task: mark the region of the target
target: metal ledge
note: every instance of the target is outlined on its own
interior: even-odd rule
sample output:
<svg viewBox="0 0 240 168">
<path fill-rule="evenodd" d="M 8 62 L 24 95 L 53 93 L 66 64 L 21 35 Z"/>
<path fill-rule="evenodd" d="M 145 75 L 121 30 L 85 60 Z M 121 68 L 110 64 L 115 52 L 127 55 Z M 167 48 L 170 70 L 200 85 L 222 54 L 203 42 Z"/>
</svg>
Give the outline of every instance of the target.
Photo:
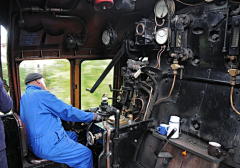
<svg viewBox="0 0 240 168">
<path fill-rule="evenodd" d="M 170 139 L 169 142 L 171 144 L 189 152 L 206 160 L 213 163 L 219 163 L 223 161 L 226 157 L 227 156 L 223 156 L 220 158 L 214 157 L 209 155 L 208 156 L 207 147 L 198 146 L 198 145 L 187 142 L 186 141 L 183 137 L 180 136 L 178 139 Z M 150 132 L 151 130 L 153 136 L 162 140 L 163 140 L 167 137 L 165 136 L 160 134 L 155 130 L 157 129 L 150 129 Z"/>
</svg>

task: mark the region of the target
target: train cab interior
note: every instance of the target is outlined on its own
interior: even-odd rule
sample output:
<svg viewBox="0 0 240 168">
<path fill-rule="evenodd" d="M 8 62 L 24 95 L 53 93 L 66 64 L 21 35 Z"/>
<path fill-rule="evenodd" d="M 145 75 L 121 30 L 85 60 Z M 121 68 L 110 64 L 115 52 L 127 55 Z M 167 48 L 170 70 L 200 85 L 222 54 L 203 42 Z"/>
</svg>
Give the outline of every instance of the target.
<svg viewBox="0 0 240 168">
<path fill-rule="evenodd" d="M 7 73 L 5 86 L 13 101 L 12 112 L 2 115 L 5 130 L 7 159 L 9 168 L 42 167 L 64 168 L 69 166 L 38 158 L 29 151 L 27 145 L 25 127 L 19 116 L 24 76 L 33 69 L 26 69 L 23 74 L 22 64 L 28 61 L 33 61 L 37 63 L 43 60 L 47 61 L 52 69 L 44 71 L 45 74 L 61 74 L 64 79 L 68 79 L 68 87 L 56 88 L 64 93 L 69 91 L 69 96 L 67 100 L 72 105 L 87 112 L 95 112 L 102 117 L 102 121 L 98 122 L 83 123 L 62 121 L 64 128 L 78 134 L 78 142 L 87 146 L 92 151 L 94 168 L 240 168 L 240 65 L 239 44 L 240 22 L 240 1 L 235 0 L 87 0 L 0 0 L 0 25 L 6 29 L 7 38 L 6 49 L 6 69 L 0 64 L 0 75 L 3 79 L 3 73 Z M 53 60 L 64 60 L 68 63 L 59 65 L 49 62 Z M 219 144 L 212 153 L 209 146 L 213 144 Z M 60 70 L 67 66 L 69 72 L 65 73 Z M 91 71 L 96 68 L 101 68 L 101 70 Z M 101 86 L 105 91 L 98 90 Z M 50 79 L 54 82 L 54 75 Z M 44 69 L 41 65 L 38 69 Z M 91 75 L 97 76 L 92 79 Z"/>
</svg>

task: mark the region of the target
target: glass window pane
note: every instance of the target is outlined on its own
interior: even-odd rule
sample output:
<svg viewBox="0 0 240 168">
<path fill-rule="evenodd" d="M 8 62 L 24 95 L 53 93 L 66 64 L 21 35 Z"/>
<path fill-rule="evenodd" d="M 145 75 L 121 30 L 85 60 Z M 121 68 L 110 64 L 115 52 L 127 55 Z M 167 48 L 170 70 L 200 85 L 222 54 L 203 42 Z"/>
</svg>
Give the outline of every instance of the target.
<svg viewBox="0 0 240 168">
<path fill-rule="evenodd" d="M 23 94 L 24 93 L 26 89 L 26 85 L 24 83 L 25 78 L 29 73 L 33 72 L 42 74 L 45 80 L 45 83 L 48 91 L 49 91 L 53 94 L 58 98 L 62 100 L 68 104 L 71 104 L 70 95 L 70 63 L 68 60 L 64 59 L 58 59 L 54 60 L 28 60 L 21 62 L 20 67 L 20 76 L 21 94 Z"/>
<path fill-rule="evenodd" d="M 7 33 L 6 29 L 2 26 L 0 27 L 1 43 L 1 60 L 0 60 L 2 64 L 2 71 L 3 79 L 6 80 L 6 83 L 9 84 L 8 78 L 8 74 L 7 59 Z"/>
<path fill-rule="evenodd" d="M 85 90 L 87 88 L 91 89 L 92 87 L 100 76 L 111 61 L 111 59 L 106 59 L 108 60 L 87 60 L 82 62 L 81 67 L 81 108 L 84 109 L 88 109 L 91 107 L 98 107 L 101 103 L 101 98 L 104 93 L 108 93 L 108 97 L 112 97 L 112 91 L 111 93 L 108 85 L 111 84 L 113 87 L 113 67 L 111 70 L 105 78 L 94 92 L 95 93 L 91 93 Z M 108 102 L 111 103 L 111 101 Z"/>
</svg>

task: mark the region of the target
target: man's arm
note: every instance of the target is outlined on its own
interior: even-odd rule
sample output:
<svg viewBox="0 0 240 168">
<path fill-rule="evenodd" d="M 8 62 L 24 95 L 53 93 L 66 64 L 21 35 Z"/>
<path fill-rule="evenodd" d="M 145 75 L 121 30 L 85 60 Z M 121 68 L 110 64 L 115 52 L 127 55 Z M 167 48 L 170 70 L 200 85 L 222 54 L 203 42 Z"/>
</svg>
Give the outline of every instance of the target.
<svg viewBox="0 0 240 168">
<path fill-rule="evenodd" d="M 13 103 L 11 98 L 6 91 L 3 86 L 3 83 L 1 77 L 0 79 L 0 111 L 4 113 L 6 113 L 10 111 L 12 109 Z"/>
<path fill-rule="evenodd" d="M 47 91 L 44 91 L 42 95 L 41 96 L 43 97 L 39 97 L 40 101 L 43 102 L 44 105 L 47 109 L 60 118 L 66 121 L 81 122 L 90 122 L 93 120 L 94 114 L 92 113 L 84 112 L 84 111 L 67 104 L 61 100 L 59 99 L 54 95 Z"/>
</svg>

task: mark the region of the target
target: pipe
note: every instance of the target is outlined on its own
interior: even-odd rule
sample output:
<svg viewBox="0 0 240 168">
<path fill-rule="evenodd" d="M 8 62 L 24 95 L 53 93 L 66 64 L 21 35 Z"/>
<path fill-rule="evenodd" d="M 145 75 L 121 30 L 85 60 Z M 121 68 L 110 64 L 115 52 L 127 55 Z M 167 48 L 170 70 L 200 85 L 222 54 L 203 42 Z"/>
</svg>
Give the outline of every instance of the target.
<svg viewBox="0 0 240 168">
<path fill-rule="evenodd" d="M 144 80 L 143 83 L 147 85 L 147 86 L 151 88 L 149 95 L 149 99 L 145 112 L 144 118 L 143 119 L 145 120 L 146 115 L 148 112 L 149 105 L 151 101 L 152 93 L 153 89 L 151 85 L 147 84 Z"/>
<path fill-rule="evenodd" d="M 188 76 L 184 75 L 182 78 L 182 80 L 186 80 L 199 82 L 213 84 L 221 85 L 225 86 L 229 86 L 230 84 L 230 82 L 229 81 L 225 81 L 212 79 L 204 78 L 196 77 Z M 172 77 L 175 75 L 171 74 L 169 74 L 166 70 L 165 72 L 164 70 L 163 75 L 165 78 L 168 77 Z M 236 83 L 237 86 L 240 85 L 240 83 Z M 177 76 L 179 76 L 178 74 Z"/>
<path fill-rule="evenodd" d="M 162 98 L 156 101 L 154 105 L 155 106 L 156 105 L 161 101 L 169 98 L 170 97 L 174 87 L 176 78 L 176 75 L 174 75 L 174 77 L 171 89 L 168 96 L 164 98 Z"/>
<path fill-rule="evenodd" d="M 83 41 L 83 45 L 84 45 L 87 37 L 87 27 L 85 23 L 81 18 L 77 16 L 73 16 L 59 15 L 55 15 L 56 18 L 60 18 L 71 19 L 75 19 L 79 21 L 83 24 L 85 31 L 85 33 Z"/>
<path fill-rule="evenodd" d="M 107 120 L 106 122 L 105 120 L 106 124 L 105 126 L 103 119 L 102 122 L 103 126 L 107 129 L 107 134 L 106 149 L 106 153 L 107 157 L 106 155 L 107 159 L 107 168 L 110 168 L 110 155 L 109 150 L 110 152 L 109 148 L 109 145 L 111 132 L 110 128 L 107 123 Z"/>
<path fill-rule="evenodd" d="M 158 93 L 158 87 L 159 89 L 158 84 L 156 80 L 149 72 L 145 72 L 145 74 L 149 76 L 152 80 L 155 86 L 154 89 L 154 93 L 152 97 L 151 101 L 149 105 L 148 111 L 145 113 L 147 113 L 144 119 L 142 120 L 148 119 L 149 119 L 149 118 L 151 114 L 151 112 L 154 106 L 154 103 L 157 97 Z"/>
<path fill-rule="evenodd" d="M 135 121 L 140 118 L 142 111 L 143 111 L 144 103 L 143 99 L 139 98 L 136 98 L 136 100 L 141 100 L 142 106 L 139 116 L 135 119 L 133 120 Z"/>
<path fill-rule="evenodd" d="M 233 104 L 233 99 L 232 101 L 233 94 L 234 86 L 231 87 L 230 100 L 231 106 L 234 111 L 239 115 L 240 115 L 240 112 L 236 110 L 236 109 Z"/>
<path fill-rule="evenodd" d="M 65 13 L 70 12 L 74 10 L 75 10 L 78 5 L 80 1 L 81 0 L 78 0 L 78 1 L 73 7 L 69 9 L 57 8 L 47 8 L 48 0 L 46 0 L 44 8 L 38 7 L 39 6 L 35 7 L 36 6 L 32 7 L 34 6 L 29 7 L 21 8 L 21 15 L 23 11 L 24 12 L 54 12 Z"/>
</svg>

